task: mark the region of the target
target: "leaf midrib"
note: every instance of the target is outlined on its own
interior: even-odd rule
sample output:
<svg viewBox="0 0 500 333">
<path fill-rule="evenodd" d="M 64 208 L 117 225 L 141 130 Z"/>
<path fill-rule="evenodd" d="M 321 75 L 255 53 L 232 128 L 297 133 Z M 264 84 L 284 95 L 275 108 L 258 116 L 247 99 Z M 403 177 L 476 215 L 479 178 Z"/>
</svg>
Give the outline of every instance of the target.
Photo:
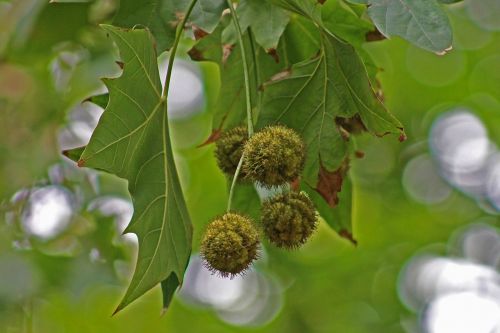
<svg viewBox="0 0 500 333">
<path fill-rule="evenodd" d="M 152 255 L 148 258 L 149 262 L 141 278 L 136 285 L 135 288 L 130 291 L 130 294 L 132 294 L 140 287 L 147 275 L 150 269 L 153 265 L 153 263 L 159 252 L 162 237 L 166 228 L 167 222 L 166 216 L 167 212 L 168 204 L 167 193 L 169 193 L 168 188 L 171 181 L 169 172 L 167 172 L 167 166 L 168 164 L 167 155 L 168 146 L 166 128 L 168 127 L 164 124 L 168 124 L 166 117 L 167 111 L 165 106 L 162 123 L 162 134 L 163 154 L 165 187 L 164 195 L 162 196 L 164 199 L 164 203 L 162 221 L 162 226 L 160 229 L 160 234 L 156 243 L 155 249 Z M 178 252 L 173 237 L 171 228 L 169 228 L 171 242 L 175 255 L 172 257 L 175 258 L 176 263 L 172 266 L 178 269 L 179 263 Z M 177 199 L 175 195 L 175 191 L 172 191 L 173 198 L 177 207 L 179 207 Z M 170 271 L 166 273 L 170 273 L 175 270 Z M 156 156 L 160 153 L 158 153 L 154 156 Z M 140 216 L 142 216 L 145 212 Z M 158 227 L 156 230 L 158 231 Z"/>
</svg>

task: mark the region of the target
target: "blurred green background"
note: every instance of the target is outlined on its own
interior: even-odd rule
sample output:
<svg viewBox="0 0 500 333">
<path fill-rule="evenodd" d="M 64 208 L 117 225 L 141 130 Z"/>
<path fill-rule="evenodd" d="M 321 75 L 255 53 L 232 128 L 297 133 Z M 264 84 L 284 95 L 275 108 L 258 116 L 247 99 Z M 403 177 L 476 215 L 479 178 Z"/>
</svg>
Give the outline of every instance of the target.
<svg viewBox="0 0 500 333">
<path fill-rule="evenodd" d="M 160 315 L 161 293 L 158 287 L 112 318 L 111 314 L 125 289 L 135 258 L 136 243 L 133 236 L 119 236 L 132 212 L 124 183 L 112 176 L 79 169 L 59 154 L 61 150 L 85 143 L 102 110 L 83 100 L 104 90 L 98 78 L 117 74 L 116 53 L 96 24 L 110 19 L 117 5 L 114 0 L 105 0 L 83 3 L 48 3 L 36 0 L 0 1 L 0 203 L 0 332 L 72 333 L 81 332 L 338 332 L 343 333 L 386 332 L 462 332 L 463 325 L 452 330 L 428 322 L 437 316 L 430 313 L 440 286 L 421 287 L 418 270 L 410 270 L 412 259 L 424 255 L 454 258 L 491 268 L 494 284 L 493 296 L 500 288 L 496 274 L 500 260 L 471 255 L 469 251 L 500 253 L 500 246 L 492 241 L 482 251 L 465 248 L 464 237 L 472 226 L 480 225 L 497 239 L 498 211 L 500 204 L 500 171 L 495 143 L 500 140 L 500 13 L 491 12 L 487 1 L 472 0 L 446 7 L 455 33 L 453 51 L 442 57 L 416 48 L 397 38 L 363 45 L 381 69 L 378 77 L 384 89 L 386 106 L 403 122 L 409 139 L 401 144 L 395 137 L 375 138 L 364 135 L 357 142 L 365 157 L 353 162 L 352 176 L 355 184 L 354 233 L 359 245 L 355 247 L 322 224 L 310 242 L 298 251 L 286 252 L 267 247 L 254 271 L 247 277 L 224 281 L 206 274 L 195 256 L 181 294 L 177 296 L 166 314 Z M 203 101 L 172 122 L 177 162 L 195 230 L 195 255 L 201 232 L 210 219 L 224 210 L 226 203 L 226 180 L 215 165 L 212 146 L 196 148 L 210 133 L 212 107 L 219 83 L 215 64 L 193 64 L 184 59 L 184 71 L 177 74 L 179 82 L 189 71 L 199 81 Z M 485 332 L 500 332 L 500 304 L 496 313 L 493 306 L 494 329 Z M 483 333 L 474 322 L 468 332 Z M 464 283 L 457 287 L 458 292 L 470 291 Z M 457 271 L 457 281 L 468 273 Z M 44 219 L 53 225 L 42 226 Z"/>
</svg>

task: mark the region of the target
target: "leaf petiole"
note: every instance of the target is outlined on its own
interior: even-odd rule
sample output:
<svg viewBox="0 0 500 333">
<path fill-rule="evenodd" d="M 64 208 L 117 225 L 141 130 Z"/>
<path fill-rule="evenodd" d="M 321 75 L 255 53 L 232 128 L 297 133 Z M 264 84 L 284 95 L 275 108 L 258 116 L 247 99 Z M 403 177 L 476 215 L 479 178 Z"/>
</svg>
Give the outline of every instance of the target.
<svg viewBox="0 0 500 333">
<path fill-rule="evenodd" d="M 259 89 L 259 85 L 261 84 L 260 74 L 258 66 L 257 58 L 257 54 L 255 46 L 254 36 L 252 32 L 252 30 L 249 26 L 248 30 L 251 52 L 254 72 L 256 84 L 255 87 L 258 100 L 257 105 L 257 109 L 256 114 L 258 115 L 260 112 L 262 105 L 262 93 Z"/>
<path fill-rule="evenodd" d="M 242 56 L 242 60 L 244 76 L 245 88 L 246 108 L 247 120 L 248 132 L 248 136 L 251 137 L 254 131 L 253 124 L 251 102 L 250 88 L 249 69 L 248 62 L 246 56 L 245 47 L 243 41 L 243 36 L 237 15 L 232 3 L 231 0 L 227 0 L 227 3 L 230 10 L 234 26 L 235 26 Z M 240 173 L 244 158 L 244 156 L 242 156 L 239 162 L 233 178 L 229 194 L 227 212 L 231 211 L 231 205 L 237 180 Z"/>
<path fill-rule="evenodd" d="M 251 105 L 249 72 L 248 67 L 248 62 L 246 56 L 245 47 L 243 41 L 243 36 L 237 15 L 235 10 L 232 4 L 231 0 L 227 0 L 228 5 L 230 10 L 234 26 L 235 26 L 242 56 L 242 60 L 243 66 L 245 87 L 246 107 L 247 118 L 248 132 L 250 138 L 253 134 L 254 130 L 253 127 L 253 123 Z"/>
<path fill-rule="evenodd" d="M 241 170 L 241 168 L 243 164 L 244 157 L 242 154 L 242 157 L 240 159 L 235 172 L 231 185 L 229 194 L 227 208 L 227 212 L 230 212 L 231 208 L 232 200 L 234 194 L 234 190 L 236 185 L 237 179 Z"/>
<path fill-rule="evenodd" d="M 192 11 L 198 0 L 192 0 L 180 24 L 178 25 L 175 38 L 174 43 L 170 51 L 166 76 L 161 99 L 163 104 L 164 120 L 166 124 L 168 128 L 168 97 L 174 62 L 177 51 L 185 25 Z M 163 308 L 165 312 L 169 304 L 172 299 L 174 291 L 177 289 L 178 283 L 177 278 L 172 275 L 165 280 L 161 282 L 161 286 L 163 297 Z M 164 133 L 164 140 L 166 140 L 166 146 L 169 151 L 167 152 L 172 158 L 172 162 L 173 170 L 169 171 L 175 173 L 175 178 L 178 178 L 175 162 L 173 159 L 173 155 L 171 145 L 170 130 L 166 133 Z M 165 162 L 165 168 L 167 168 L 167 164 Z"/>
<path fill-rule="evenodd" d="M 165 83 L 162 95 L 165 100 L 165 104 L 168 96 L 173 67 L 173 65 L 182 34 L 183 30 L 190 15 L 192 11 L 198 0 L 192 0 L 182 20 L 177 28 L 176 35 L 173 46 L 170 52 L 166 77 Z"/>
</svg>

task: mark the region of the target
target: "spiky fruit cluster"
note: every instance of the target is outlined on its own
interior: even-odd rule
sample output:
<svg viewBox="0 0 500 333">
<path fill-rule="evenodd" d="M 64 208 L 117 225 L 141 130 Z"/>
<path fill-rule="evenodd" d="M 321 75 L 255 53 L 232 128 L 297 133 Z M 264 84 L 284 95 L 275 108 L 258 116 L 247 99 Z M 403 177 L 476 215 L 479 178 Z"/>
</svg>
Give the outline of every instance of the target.
<svg viewBox="0 0 500 333">
<path fill-rule="evenodd" d="M 243 153 L 243 148 L 248 138 L 248 132 L 246 127 L 240 126 L 241 127 L 236 127 L 222 133 L 220 137 L 216 142 L 215 156 L 219 167 L 222 171 L 228 175 L 233 176 Z M 240 173 L 240 177 L 244 179 L 244 174 Z"/>
<path fill-rule="evenodd" d="M 222 276 L 232 276 L 244 272 L 257 257 L 259 245 L 259 232 L 249 218 L 235 213 L 228 213 L 217 218 L 209 224 L 202 239 L 201 246 L 201 255 L 205 261 L 209 269 L 220 274 Z"/>
<path fill-rule="evenodd" d="M 274 244 L 279 247 L 291 249 L 296 248 L 304 244 L 311 235 L 315 229 L 317 224 L 317 216 L 315 206 L 308 197 L 302 193 L 291 192 L 278 195 L 269 199 L 263 203 L 261 217 L 265 235 Z"/>
<path fill-rule="evenodd" d="M 297 180 L 304 167 L 305 159 L 305 145 L 298 133 L 289 128 L 280 125 L 267 127 L 247 139 L 248 131 L 243 127 L 237 127 L 223 133 L 216 143 L 216 149 L 215 153 L 220 169 L 231 176 L 235 173 L 240 160 L 243 155 L 243 166 L 240 175 L 267 188 L 284 185 Z M 256 258 L 259 245 L 259 233 L 250 219 L 244 216 L 233 213 L 226 213 L 209 224 L 202 239 L 200 253 L 209 269 L 223 276 L 232 276 L 244 272 Z M 317 214 L 314 205 L 308 197 L 302 193 L 290 192 L 274 196 L 262 203 L 262 224 L 265 234 L 273 244 L 281 248 L 292 249 L 299 247 L 308 239 L 316 228 L 317 220 Z"/>
<path fill-rule="evenodd" d="M 299 176 L 303 169 L 305 160 L 305 146 L 300 136 L 292 129 L 282 126 L 270 126 L 254 134 L 247 142 L 244 147 L 244 152 L 245 158 L 243 164 L 243 171 L 248 178 L 265 186 L 269 187 L 282 185 L 286 183 L 294 181 Z"/>
</svg>

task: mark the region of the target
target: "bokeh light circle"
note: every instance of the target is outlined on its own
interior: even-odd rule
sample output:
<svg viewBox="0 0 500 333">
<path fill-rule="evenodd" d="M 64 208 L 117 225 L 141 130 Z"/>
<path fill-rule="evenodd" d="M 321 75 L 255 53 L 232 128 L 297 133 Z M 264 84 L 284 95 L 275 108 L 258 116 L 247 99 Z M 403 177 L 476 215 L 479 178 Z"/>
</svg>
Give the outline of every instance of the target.
<svg viewBox="0 0 500 333">
<path fill-rule="evenodd" d="M 449 52 L 444 56 L 440 56 L 422 49 L 410 45 L 407 50 L 406 57 L 406 64 L 409 72 L 416 80 L 425 85 L 435 87 L 439 87 L 451 84 L 460 78 L 464 73 L 466 69 L 467 61 L 465 54 L 458 52 Z"/>
<path fill-rule="evenodd" d="M 73 194 L 64 187 L 56 185 L 50 185 L 45 187 L 35 188 L 31 191 L 26 207 L 22 214 L 22 226 L 27 234 L 43 239 L 50 239 L 55 237 L 61 233 L 69 224 L 72 217 L 75 206 L 75 199 Z"/>
<path fill-rule="evenodd" d="M 448 198 L 451 193 L 451 188 L 442 179 L 438 172 L 435 164 L 429 155 L 421 155 L 412 159 L 406 166 L 403 173 L 403 185 L 408 194 L 416 201 L 425 204 L 436 204 L 442 202 Z"/>
</svg>

